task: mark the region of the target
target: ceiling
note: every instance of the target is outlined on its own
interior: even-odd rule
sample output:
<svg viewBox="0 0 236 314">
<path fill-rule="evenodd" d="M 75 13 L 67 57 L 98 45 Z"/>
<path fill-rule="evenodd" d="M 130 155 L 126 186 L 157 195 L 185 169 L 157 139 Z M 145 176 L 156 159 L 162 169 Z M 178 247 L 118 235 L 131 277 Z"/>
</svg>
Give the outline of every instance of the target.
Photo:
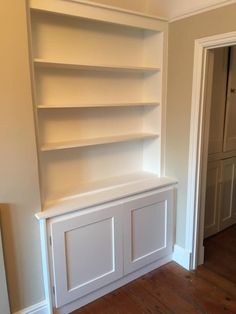
<svg viewBox="0 0 236 314">
<path fill-rule="evenodd" d="M 207 10 L 212 9 L 216 7 L 225 5 L 230 4 L 236 2 L 236 0 L 176 0 L 89 0 L 91 1 L 103 4 L 119 7 L 124 9 L 133 10 L 153 15 L 155 15 L 167 18 L 169 20 L 173 20 L 183 18 L 183 17 Z"/>
</svg>

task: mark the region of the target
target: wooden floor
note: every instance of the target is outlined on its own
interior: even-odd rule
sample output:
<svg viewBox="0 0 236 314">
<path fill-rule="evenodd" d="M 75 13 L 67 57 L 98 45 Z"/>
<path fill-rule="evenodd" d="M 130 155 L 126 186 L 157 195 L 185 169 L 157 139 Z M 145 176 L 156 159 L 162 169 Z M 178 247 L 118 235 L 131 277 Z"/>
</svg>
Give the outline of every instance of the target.
<svg viewBox="0 0 236 314">
<path fill-rule="evenodd" d="M 189 272 L 172 262 L 117 290 L 72 313 L 74 314 L 120 314 L 163 313 L 209 313 L 213 314 L 224 313 L 236 313 L 236 225 L 205 241 L 205 264 L 197 269 L 195 272 Z"/>
</svg>

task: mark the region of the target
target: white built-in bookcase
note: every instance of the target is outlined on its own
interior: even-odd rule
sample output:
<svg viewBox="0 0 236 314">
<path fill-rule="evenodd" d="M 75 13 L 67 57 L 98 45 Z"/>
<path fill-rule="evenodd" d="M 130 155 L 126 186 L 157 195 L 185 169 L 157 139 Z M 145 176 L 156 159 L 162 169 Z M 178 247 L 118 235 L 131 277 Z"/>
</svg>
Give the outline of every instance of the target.
<svg viewBox="0 0 236 314">
<path fill-rule="evenodd" d="M 165 61 L 167 23 L 160 19 L 83 1 L 49 0 L 45 1 L 30 0 L 30 28 L 32 64 L 32 75 L 40 172 L 42 201 L 44 210 L 53 204 L 66 203 L 84 195 L 92 199 L 95 194 L 99 199 L 99 192 L 111 191 L 115 195 L 122 197 L 122 191 L 133 188 L 138 190 L 162 174 L 162 159 L 164 152 L 165 85 L 166 81 Z"/>
</svg>

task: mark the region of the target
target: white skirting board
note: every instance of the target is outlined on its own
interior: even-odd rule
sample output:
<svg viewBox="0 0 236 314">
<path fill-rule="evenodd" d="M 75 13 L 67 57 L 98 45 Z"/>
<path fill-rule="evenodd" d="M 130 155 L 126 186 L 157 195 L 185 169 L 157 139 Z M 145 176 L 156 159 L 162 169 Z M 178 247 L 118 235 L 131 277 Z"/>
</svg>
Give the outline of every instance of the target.
<svg viewBox="0 0 236 314">
<path fill-rule="evenodd" d="M 177 245 L 174 245 L 173 260 L 177 263 L 183 267 L 188 270 L 190 270 L 191 260 L 191 253 L 183 248 Z"/>
<path fill-rule="evenodd" d="M 45 300 L 41 302 L 24 309 L 14 313 L 15 314 L 46 314 L 50 313 L 48 311 L 48 304 Z"/>
</svg>

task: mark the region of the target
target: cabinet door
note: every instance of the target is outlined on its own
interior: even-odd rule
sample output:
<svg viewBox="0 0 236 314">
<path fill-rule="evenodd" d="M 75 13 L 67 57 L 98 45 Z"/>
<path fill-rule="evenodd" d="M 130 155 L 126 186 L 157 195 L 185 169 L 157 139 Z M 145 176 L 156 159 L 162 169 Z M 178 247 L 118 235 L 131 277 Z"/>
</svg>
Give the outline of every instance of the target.
<svg viewBox="0 0 236 314">
<path fill-rule="evenodd" d="M 122 206 L 115 206 L 102 209 L 93 209 L 80 212 L 69 217 L 58 220 L 51 221 L 52 252 L 55 299 L 56 307 L 60 307 L 93 291 L 114 281 L 123 275 L 122 231 L 122 226 L 121 222 L 122 216 Z"/>
<path fill-rule="evenodd" d="M 219 192 L 219 188 L 221 172 L 221 162 L 219 161 L 216 161 L 208 163 L 207 174 L 206 192 L 205 209 L 204 234 L 205 238 L 210 236 L 218 232 L 219 230 L 219 200 L 218 196 Z"/>
<path fill-rule="evenodd" d="M 162 192 L 158 192 L 128 202 L 124 204 L 124 215 L 125 219 L 124 230 L 124 270 L 125 274 L 132 272 L 157 260 L 172 253 L 172 236 L 173 214 L 173 190 Z"/>
<path fill-rule="evenodd" d="M 234 223 L 235 223 L 235 205 L 236 207 L 235 200 L 235 175 L 236 177 L 235 171 L 236 159 L 235 157 L 233 158 L 226 159 L 222 161 L 222 172 L 221 177 L 222 175 L 221 181 L 222 181 L 221 185 L 220 202 L 220 230 L 222 230 L 228 227 Z"/>
<path fill-rule="evenodd" d="M 227 95 L 226 112 L 225 130 L 224 145 L 224 151 L 236 150 L 236 122 L 235 124 L 236 118 L 236 47 L 231 47 L 230 64 L 229 72 L 228 91 Z"/>
</svg>

